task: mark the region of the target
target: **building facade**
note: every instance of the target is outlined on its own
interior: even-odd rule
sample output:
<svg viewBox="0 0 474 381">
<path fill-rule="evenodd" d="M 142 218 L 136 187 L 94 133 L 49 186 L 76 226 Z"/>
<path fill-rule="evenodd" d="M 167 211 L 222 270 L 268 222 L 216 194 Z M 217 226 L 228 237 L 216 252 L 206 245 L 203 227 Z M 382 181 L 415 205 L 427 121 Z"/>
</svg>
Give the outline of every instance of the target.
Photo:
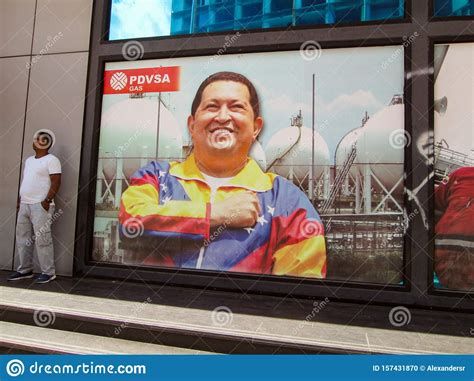
<svg viewBox="0 0 474 381">
<path fill-rule="evenodd" d="M 23 160 L 31 155 L 31 138 L 38 128 L 51 128 L 58 139 L 53 151 L 63 162 L 63 184 L 57 199 L 57 209 L 64 211 L 53 228 L 58 274 L 68 276 L 84 274 L 122 278 L 130 277 L 130 265 L 141 279 L 202 287 L 250 290 L 267 293 L 319 296 L 329 290 L 339 299 L 465 308 L 469 287 L 450 287 L 436 276 L 435 190 L 455 169 L 472 166 L 473 119 L 468 104 L 472 102 L 473 0 L 402 1 L 398 0 L 322 1 L 290 0 L 175 0 L 162 3 L 100 0 L 94 1 L 23 0 L 2 2 L 1 14 L 6 26 L 1 42 L 2 172 L 2 269 L 15 269 L 15 211 Z M 260 139 L 261 151 L 252 156 L 262 167 L 290 180 L 304 193 L 321 216 L 325 227 L 329 275 L 325 280 L 268 274 L 222 273 L 192 268 L 174 269 L 136 261 L 135 246 L 126 246 L 118 218 L 121 198 L 134 171 L 155 158 L 181 161 L 189 154 L 190 141 L 182 124 L 196 84 L 214 71 L 239 67 L 261 87 L 265 119 L 273 121 Z M 146 83 L 147 69 L 180 67 L 180 89 L 142 88 L 120 93 L 110 82 L 113 75 L 136 70 Z M 458 140 L 450 138 L 446 125 L 457 126 Z M 271 96 L 284 87 L 288 89 L 285 100 Z M 149 120 L 156 130 L 135 127 Z M 451 74 L 462 66 L 462 77 Z M 279 119 L 291 121 L 276 128 Z M 455 91 L 447 87 L 450 82 L 456 85 Z"/>
</svg>

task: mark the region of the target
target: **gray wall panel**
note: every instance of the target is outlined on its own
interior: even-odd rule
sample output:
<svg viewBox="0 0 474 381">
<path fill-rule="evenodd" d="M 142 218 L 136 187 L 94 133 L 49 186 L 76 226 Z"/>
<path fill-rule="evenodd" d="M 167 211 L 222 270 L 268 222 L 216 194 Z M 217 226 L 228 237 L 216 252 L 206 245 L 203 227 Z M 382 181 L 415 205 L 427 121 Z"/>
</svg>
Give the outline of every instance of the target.
<svg viewBox="0 0 474 381">
<path fill-rule="evenodd" d="M 33 47 L 33 55 L 44 54 L 83 51 L 89 50 L 89 41 L 91 21 L 92 5 L 92 0 L 38 0 Z"/>
<path fill-rule="evenodd" d="M 0 0 L 0 57 L 20 55 L 27 55 L 31 53 L 31 47 L 35 6 L 35 0 Z"/>
<path fill-rule="evenodd" d="M 21 150 L 23 138 L 24 122 L 24 114 L 26 101 L 28 74 L 27 65 L 30 57 L 0 58 L 0 175 L 1 179 L 0 204 L 0 269 L 11 269 L 14 249 L 14 243 L 16 212 L 16 208 L 21 162 Z"/>
</svg>

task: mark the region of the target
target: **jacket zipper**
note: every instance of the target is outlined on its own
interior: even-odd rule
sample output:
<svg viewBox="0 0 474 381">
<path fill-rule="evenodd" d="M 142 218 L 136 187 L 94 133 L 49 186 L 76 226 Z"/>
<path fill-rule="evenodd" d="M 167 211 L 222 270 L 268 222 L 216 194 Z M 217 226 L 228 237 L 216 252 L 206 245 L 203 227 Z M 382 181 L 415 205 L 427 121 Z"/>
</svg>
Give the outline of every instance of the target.
<svg viewBox="0 0 474 381">
<path fill-rule="evenodd" d="M 196 269 L 201 269 L 202 267 L 203 258 L 205 253 L 205 246 L 203 245 L 200 249 L 196 265 Z M 210 200 L 211 206 L 214 201 L 215 195 L 218 192 L 216 191 L 220 188 L 216 188 L 215 190 L 211 190 Z"/>
</svg>

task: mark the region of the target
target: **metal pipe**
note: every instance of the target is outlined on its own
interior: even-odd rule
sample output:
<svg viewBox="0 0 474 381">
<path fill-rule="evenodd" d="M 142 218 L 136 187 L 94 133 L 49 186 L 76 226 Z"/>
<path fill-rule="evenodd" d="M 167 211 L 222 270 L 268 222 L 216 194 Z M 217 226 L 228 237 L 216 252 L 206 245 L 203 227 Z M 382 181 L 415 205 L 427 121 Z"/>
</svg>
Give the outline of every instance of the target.
<svg viewBox="0 0 474 381">
<path fill-rule="evenodd" d="M 314 140 L 315 138 L 315 75 L 313 72 L 312 79 L 312 135 L 311 166 L 309 182 L 310 198 L 312 202 L 314 198 L 314 164 L 315 156 L 314 158 L 315 144 Z"/>
</svg>

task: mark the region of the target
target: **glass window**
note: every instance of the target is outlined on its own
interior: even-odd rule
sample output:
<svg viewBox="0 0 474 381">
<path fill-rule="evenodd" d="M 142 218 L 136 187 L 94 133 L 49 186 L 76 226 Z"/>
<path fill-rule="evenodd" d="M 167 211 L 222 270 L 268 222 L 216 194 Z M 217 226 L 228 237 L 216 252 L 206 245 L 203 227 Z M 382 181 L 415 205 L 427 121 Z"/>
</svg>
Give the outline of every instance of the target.
<svg viewBox="0 0 474 381">
<path fill-rule="evenodd" d="M 435 241 L 435 286 L 453 289 L 474 290 L 474 125 L 474 48 L 474 43 L 435 45 L 434 79 L 434 95 L 435 191 L 436 232 Z"/>
<path fill-rule="evenodd" d="M 186 16 L 191 8 L 192 0 L 162 0 L 158 1 L 154 0 L 112 0 L 112 4 L 109 37 L 110 40 L 164 36 L 171 34 L 171 15 L 175 12 L 181 16 L 173 26 L 181 34 L 190 33 L 190 17 Z"/>
<path fill-rule="evenodd" d="M 435 16 L 470 16 L 474 15 L 474 0 L 434 0 L 434 8 Z"/>
<path fill-rule="evenodd" d="M 400 284 L 403 278 L 404 208 L 404 149 L 409 140 L 404 123 L 404 46 L 316 50 L 312 47 L 298 51 L 176 58 L 107 63 L 105 68 L 95 212 L 93 260 L 131 265 L 181 268 L 344 280 L 385 284 Z M 231 71 L 243 75 L 255 86 L 259 101 L 255 103 L 255 92 L 235 74 L 205 86 L 201 95 L 196 94 L 200 84 L 212 74 Z M 316 119 L 312 120 L 312 104 L 316 105 Z"/>
<path fill-rule="evenodd" d="M 242 30 L 282 27 L 297 25 L 310 25 L 340 23 L 349 23 L 403 18 L 404 12 L 404 0 L 365 0 L 361 1 L 345 0 L 159 0 L 112 0 L 112 4 L 109 39 L 111 40 L 211 32 L 221 31 Z"/>
</svg>

